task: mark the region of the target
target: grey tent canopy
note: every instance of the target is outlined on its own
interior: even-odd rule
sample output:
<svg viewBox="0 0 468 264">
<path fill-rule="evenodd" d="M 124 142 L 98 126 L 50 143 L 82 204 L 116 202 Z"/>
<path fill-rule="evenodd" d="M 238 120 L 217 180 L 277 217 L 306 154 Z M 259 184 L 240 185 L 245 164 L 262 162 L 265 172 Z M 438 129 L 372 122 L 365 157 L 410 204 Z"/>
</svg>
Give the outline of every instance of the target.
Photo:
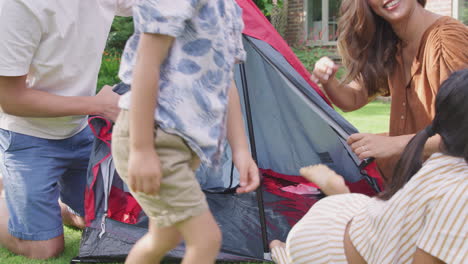
<svg viewBox="0 0 468 264">
<path fill-rule="evenodd" d="M 243 262 L 269 261 L 268 242 L 274 239 L 285 240 L 290 229 L 323 194 L 312 191 L 313 187 L 297 175 L 300 167 L 322 163 L 327 165 L 344 177 L 352 191 L 373 195 L 378 191 L 378 175 L 372 170 L 363 168 L 367 164 L 356 157 L 346 143 L 346 137 L 358 131 L 336 112 L 318 92 L 318 87 L 304 76 L 305 70 L 284 41 L 250 0 L 236 0 L 242 8 L 246 28 L 243 37 L 247 58 L 245 63 L 235 66 L 235 80 L 239 93 L 251 149 L 263 176 L 261 187 L 254 193 L 238 195 L 234 191 L 239 182 L 238 171 L 233 167 L 229 147 L 224 155 L 222 168 L 218 170 L 202 167 L 197 171 L 197 177 L 206 195 L 209 205 L 223 233 L 223 244 L 218 259 L 224 261 Z M 113 165 L 110 147 L 112 128 L 111 122 L 101 117 L 91 117 L 89 123 L 96 137 L 88 173 L 87 188 L 85 199 L 86 218 L 87 226 L 82 235 L 79 255 L 71 263 L 90 263 L 123 261 L 134 243 L 147 232 L 148 219 L 116 172 Z M 168 258 L 180 259 L 185 252 L 182 244 L 167 254 Z M 116 92 L 121 93 L 129 89 L 124 83 L 116 86 Z"/>
</svg>

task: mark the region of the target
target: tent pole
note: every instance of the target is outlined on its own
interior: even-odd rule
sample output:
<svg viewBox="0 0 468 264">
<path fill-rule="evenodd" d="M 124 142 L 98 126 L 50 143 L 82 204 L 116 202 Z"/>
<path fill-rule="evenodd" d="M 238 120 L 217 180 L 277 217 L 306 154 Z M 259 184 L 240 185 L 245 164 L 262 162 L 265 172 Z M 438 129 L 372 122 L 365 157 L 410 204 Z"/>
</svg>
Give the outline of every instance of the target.
<svg viewBox="0 0 468 264">
<path fill-rule="evenodd" d="M 255 140 L 253 126 L 250 104 L 247 81 L 246 76 L 245 66 L 242 62 L 239 66 L 241 79 L 244 98 L 244 102 L 249 136 L 251 151 L 254 161 L 258 164 Z M 262 184 L 261 183 L 256 191 L 256 196 L 259 210 L 261 230 L 262 231 L 263 247 L 264 253 L 268 253 L 270 252 L 268 244 L 268 236 L 266 228 L 266 220 L 264 207 L 263 198 Z"/>
</svg>

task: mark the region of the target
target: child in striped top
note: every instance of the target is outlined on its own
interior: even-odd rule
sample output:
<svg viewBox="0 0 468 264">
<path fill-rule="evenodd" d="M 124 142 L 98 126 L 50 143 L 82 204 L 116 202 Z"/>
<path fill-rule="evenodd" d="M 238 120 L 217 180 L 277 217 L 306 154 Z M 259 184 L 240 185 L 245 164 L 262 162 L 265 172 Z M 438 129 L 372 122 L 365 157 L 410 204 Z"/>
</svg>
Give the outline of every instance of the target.
<svg viewBox="0 0 468 264">
<path fill-rule="evenodd" d="M 443 83 L 436 98 L 436 114 L 432 124 L 414 136 L 406 148 L 391 179 L 387 182 L 386 190 L 377 197 L 371 198 L 361 194 L 351 194 L 346 188 L 343 181 L 337 180 L 338 175 L 322 166 L 311 167 L 301 170 L 301 174 L 322 186 L 324 191 L 334 195 L 327 197 L 316 203 L 302 219 L 292 229 L 285 244 L 278 241 L 272 241 L 272 256 L 277 263 L 410 263 L 468 263 L 468 174 L 468 88 L 468 68 L 454 73 Z M 441 153 L 436 153 L 423 163 L 423 148 L 428 139 L 437 134 L 442 138 Z"/>
</svg>

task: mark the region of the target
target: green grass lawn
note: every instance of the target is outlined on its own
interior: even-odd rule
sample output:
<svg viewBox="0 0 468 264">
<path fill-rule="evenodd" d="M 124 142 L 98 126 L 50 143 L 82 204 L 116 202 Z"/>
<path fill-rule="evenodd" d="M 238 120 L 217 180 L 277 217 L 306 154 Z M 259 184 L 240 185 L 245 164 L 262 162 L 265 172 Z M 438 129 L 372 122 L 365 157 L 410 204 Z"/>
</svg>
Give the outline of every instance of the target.
<svg viewBox="0 0 468 264">
<path fill-rule="evenodd" d="M 63 254 L 62 254 L 60 258 L 53 259 L 45 261 L 46 260 L 31 260 L 23 257 L 17 256 L 7 251 L 6 249 L 0 248 L 0 263 L 3 264 L 61 264 L 70 263 L 70 261 L 73 257 L 77 256 L 78 252 L 81 235 L 81 231 L 65 227 L 65 250 Z"/>
<path fill-rule="evenodd" d="M 347 113 L 339 112 L 361 132 L 369 132 L 373 133 L 386 132 L 388 131 L 390 104 L 386 102 L 375 101 L 356 111 Z M 30 260 L 26 258 L 13 255 L 3 248 L 0 248 L 0 264 L 64 264 L 69 263 L 72 258 L 78 255 L 81 232 L 76 230 L 65 227 L 66 248 L 65 251 L 60 258 L 44 261 Z"/>
<path fill-rule="evenodd" d="M 379 133 L 388 132 L 389 128 L 390 102 L 375 101 L 370 103 L 364 107 L 358 110 L 351 112 L 344 113 L 338 109 L 337 109 L 339 113 L 343 116 L 361 132 L 375 133 Z"/>
</svg>

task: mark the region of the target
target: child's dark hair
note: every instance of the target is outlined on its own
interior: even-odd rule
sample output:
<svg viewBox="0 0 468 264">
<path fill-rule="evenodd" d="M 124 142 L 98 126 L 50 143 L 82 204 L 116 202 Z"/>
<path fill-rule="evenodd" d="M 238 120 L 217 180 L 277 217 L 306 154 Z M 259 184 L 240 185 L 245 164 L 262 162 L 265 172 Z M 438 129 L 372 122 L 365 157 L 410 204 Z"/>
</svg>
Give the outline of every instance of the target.
<svg viewBox="0 0 468 264">
<path fill-rule="evenodd" d="M 440 135 L 442 139 L 441 151 L 445 154 L 456 157 L 463 157 L 468 164 L 468 68 L 453 73 L 447 80 L 443 82 L 436 97 L 435 110 L 435 117 L 432 123 L 413 137 L 404 150 L 403 154 L 398 162 L 392 178 L 388 180 L 385 191 L 378 196 L 383 200 L 388 200 L 399 190 L 419 171 L 422 166 L 423 160 L 423 152 L 424 146 L 428 138 L 436 134 Z"/>
</svg>

